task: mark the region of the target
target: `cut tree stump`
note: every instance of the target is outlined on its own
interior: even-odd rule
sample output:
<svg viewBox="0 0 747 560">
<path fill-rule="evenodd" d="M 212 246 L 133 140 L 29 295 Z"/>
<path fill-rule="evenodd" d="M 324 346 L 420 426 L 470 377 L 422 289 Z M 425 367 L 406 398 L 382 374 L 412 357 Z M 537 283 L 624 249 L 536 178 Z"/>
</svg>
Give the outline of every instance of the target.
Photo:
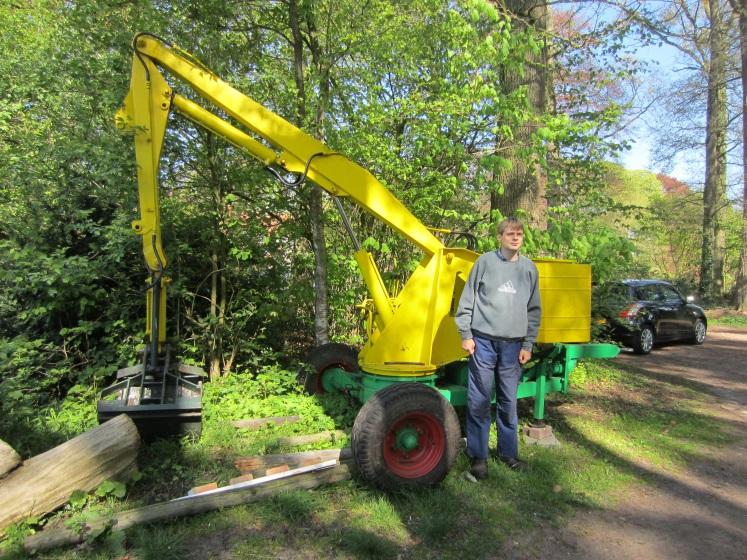
<svg viewBox="0 0 747 560">
<path fill-rule="evenodd" d="M 191 515 L 222 508 L 256 501 L 288 490 L 299 489 L 311 489 L 321 485 L 334 483 L 351 478 L 347 465 L 338 465 L 322 471 L 308 473 L 269 482 L 260 486 L 240 488 L 228 492 L 218 493 L 208 493 L 151 505 L 115 514 L 110 518 L 87 523 L 81 532 L 65 527 L 46 530 L 30 536 L 25 539 L 23 547 L 28 552 L 40 551 L 61 546 L 83 542 L 90 533 L 104 528 L 112 522 L 111 530 L 124 530 L 135 525 L 187 515 Z"/>
<path fill-rule="evenodd" d="M 234 460 L 234 466 L 243 474 L 254 473 L 254 472 L 281 465 L 287 465 L 291 468 L 307 466 L 334 459 L 344 463 L 348 463 L 352 462 L 352 452 L 349 448 L 337 449 L 317 450 L 284 454 L 274 454 L 240 457 Z"/>
<path fill-rule="evenodd" d="M 251 430 L 256 430 L 266 425 L 270 424 L 281 425 L 294 423 L 300 420 L 300 416 L 283 416 L 281 417 L 270 417 L 254 419 L 247 419 L 232 421 L 231 423 L 234 427 Z"/>
<path fill-rule="evenodd" d="M 0 440 L 0 480 L 21 463 L 21 458 L 15 450 L 4 441 Z"/>
<path fill-rule="evenodd" d="M 128 477 L 135 469 L 140 440 L 136 426 L 127 415 L 121 415 L 46 452 L 29 459 L 0 481 L 0 532 L 5 530 L 10 524 L 28 517 L 50 512 L 67 502 L 74 490 L 93 491 L 105 480 Z"/>
</svg>

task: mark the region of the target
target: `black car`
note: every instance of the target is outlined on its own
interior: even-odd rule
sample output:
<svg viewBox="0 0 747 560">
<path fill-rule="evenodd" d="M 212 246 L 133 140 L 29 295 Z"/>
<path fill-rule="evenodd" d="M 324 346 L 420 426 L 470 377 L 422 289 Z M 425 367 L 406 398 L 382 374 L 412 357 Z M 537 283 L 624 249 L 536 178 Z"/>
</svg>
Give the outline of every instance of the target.
<svg viewBox="0 0 747 560">
<path fill-rule="evenodd" d="M 648 354 L 656 343 L 681 340 L 695 344 L 702 344 L 706 338 L 707 322 L 704 309 L 692 303 L 692 297 L 684 298 L 671 283 L 659 280 L 626 280 L 604 284 L 595 291 L 595 305 L 598 311 L 604 318 L 613 338 L 640 354 Z"/>
</svg>

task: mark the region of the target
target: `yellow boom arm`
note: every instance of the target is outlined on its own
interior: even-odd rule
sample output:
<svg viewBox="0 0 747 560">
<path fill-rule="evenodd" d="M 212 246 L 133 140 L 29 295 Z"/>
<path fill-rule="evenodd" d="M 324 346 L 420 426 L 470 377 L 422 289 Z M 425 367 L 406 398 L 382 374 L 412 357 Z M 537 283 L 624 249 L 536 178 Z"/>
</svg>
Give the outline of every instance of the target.
<svg viewBox="0 0 747 560">
<path fill-rule="evenodd" d="M 117 113 L 117 127 L 134 132 L 141 217 L 132 224 L 134 231 L 142 236 L 144 256 L 149 269 L 162 288 L 149 299 L 149 329 L 162 343 L 165 338 L 165 279 L 161 277 L 168 261 L 162 249 L 158 191 L 159 163 L 169 112 L 173 109 L 249 153 L 268 167 L 303 175 L 334 196 L 349 198 L 411 241 L 423 251 L 424 258 L 400 293 L 394 297 L 389 296 L 370 254 L 360 249 L 355 255 L 375 307 L 369 340 L 360 353 L 361 366 L 368 372 L 386 375 L 429 375 L 442 365 L 458 359 L 463 354 L 452 317 L 464 282 L 476 255 L 465 249 L 448 249 L 382 184 L 370 172 L 334 151 L 223 81 L 191 56 L 149 34 L 135 36 L 130 89 L 122 107 Z M 202 98 L 219 107 L 246 130 L 241 129 L 172 90 L 161 72 L 166 71 L 188 86 Z M 153 321 L 153 309 L 159 309 L 157 321 Z"/>
</svg>

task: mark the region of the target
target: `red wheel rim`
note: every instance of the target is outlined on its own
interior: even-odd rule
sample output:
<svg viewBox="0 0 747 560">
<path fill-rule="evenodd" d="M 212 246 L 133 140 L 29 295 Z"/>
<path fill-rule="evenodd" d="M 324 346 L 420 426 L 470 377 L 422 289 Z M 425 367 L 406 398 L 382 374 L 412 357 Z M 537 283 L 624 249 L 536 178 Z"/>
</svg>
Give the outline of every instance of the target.
<svg viewBox="0 0 747 560">
<path fill-rule="evenodd" d="M 445 452 L 446 438 L 441 422 L 432 415 L 420 412 L 412 412 L 400 418 L 390 429 L 386 435 L 384 442 L 383 457 L 389 471 L 398 477 L 411 479 L 425 476 L 437 467 Z M 414 449 L 408 450 L 403 449 L 398 441 L 398 436 L 403 431 L 413 432 L 417 433 L 417 445 Z"/>
</svg>

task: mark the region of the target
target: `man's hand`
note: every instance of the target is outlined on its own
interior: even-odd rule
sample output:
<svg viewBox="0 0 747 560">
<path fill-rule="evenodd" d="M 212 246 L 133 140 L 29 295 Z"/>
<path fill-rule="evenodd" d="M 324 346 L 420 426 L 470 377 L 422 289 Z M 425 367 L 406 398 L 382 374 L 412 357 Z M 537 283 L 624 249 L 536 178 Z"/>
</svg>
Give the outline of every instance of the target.
<svg viewBox="0 0 747 560">
<path fill-rule="evenodd" d="M 466 339 L 462 340 L 461 345 L 462 349 L 466 351 L 471 355 L 475 352 L 475 344 L 474 339 Z"/>
<path fill-rule="evenodd" d="M 519 363 L 523 365 L 527 363 L 531 359 L 532 355 L 531 351 L 525 349 L 521 349 L 519 353 L 519 355 L 518 359 Z M 464 340 L 463 342 L 463 348 L 464 346 Z"/>
</svg>

